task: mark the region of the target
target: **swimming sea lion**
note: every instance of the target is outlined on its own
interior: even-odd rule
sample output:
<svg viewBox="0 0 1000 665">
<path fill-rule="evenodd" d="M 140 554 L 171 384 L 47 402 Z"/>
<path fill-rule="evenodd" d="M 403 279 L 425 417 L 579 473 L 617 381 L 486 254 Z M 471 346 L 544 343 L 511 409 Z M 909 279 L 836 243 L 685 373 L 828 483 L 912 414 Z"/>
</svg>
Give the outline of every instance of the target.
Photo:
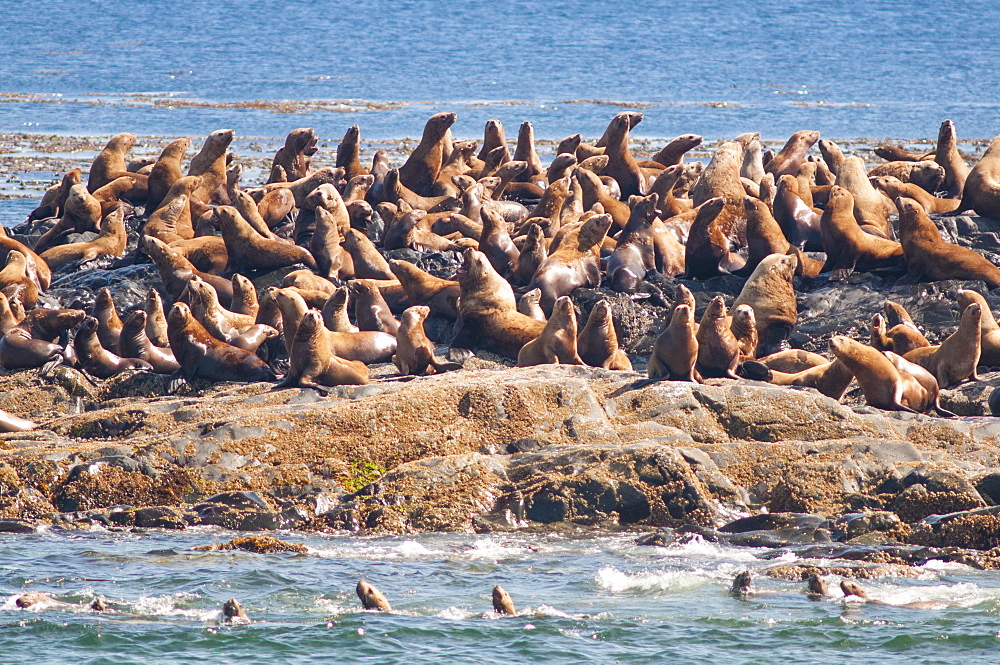
<svg viewBox="0 0 1000 665">
<path fill-rule="evenodd" d="M 572 300 L 567 296 L 560 296 L 553 305 L 552 313 L 540 335 L 535 339 L 525 344 L 518 353 L 517 363 L 519 367 L 524 367 L 542 364 L 562 364 L 585 365 L 584 361 L 579 356 L 577 350 L 577 322 Z"/>
<path fill-rule="evenodd" d="M 970 249 L 946 242 L 942 239 L 937 227 L 917 201 L 902 197 L 895 200 L 899 213 L 899 234 L 908 275 L 918 279 L 934 281 L 948 279 L 977 279 L 985 281 L 991 290 L 1000 287 L 1000 269 L 980 254 Z"/>
<path fill-rule="evenodd" d="M 363 580 L 359 580 L 356 588 L 356 592 L 363 605 L 364 609 L 369 610 L 386 611 L 391 612 L 392 608 L 385 596 L 375 587 Z"/>
<path fill-rule="evenodd" d="M 208 332 L 192 315 L 188 305 L 178 302 L 173 305 L 168 316 L 168 335 L 171 347 L 184 375 L 189 379 L 202 378 L 212 381 L 274 381 L 274 373 L 266 363 L 252 353 L 215 339 Z"/>
<path fill-rule="evenodd" d="M 627 355 L 619 347 L 610 304 L 608 300 L 600 300 L 592 308 L 586 324 L 580 332 L 577 342 L 579 355 L 586 364 L 612 370 L 632 371 L 632 365 Z"/>
<path fill-rule="evenodd" d="M 251 620 L 238 601 L 234 598 L 231 598 L 224 603 L 223 608 L 224 621 L 236 625 L 249 623 Z"/>
<path fill-rule="evenodd" d="M 695 367 L 698 357 L 698 344 L 693 306 L 681 302 L 674 307 L 667 327 L 656 339 L 647 367 L 648 376 L 652 379 L 666 379 L 696 382 L 701 382 L 701 378 Z"/>
<path fill-rule="evenodd" d="M 495 585 L 492 590 L 492 603 L 494 611 L 499 614 L 503 614 L 511 616 L 516 616 L 516 611 L 513 602 L 508 592 L 499 585 Z"/>
<path fill-rule="evenodd" d="M 751 571 L 745 570 L 736 575 L 733 581 L 730 592 L 735 595 L 740 596 L 747 596 L 752 592 L 753 586 L 752 582 L 753 578 Z"/>
</svg>

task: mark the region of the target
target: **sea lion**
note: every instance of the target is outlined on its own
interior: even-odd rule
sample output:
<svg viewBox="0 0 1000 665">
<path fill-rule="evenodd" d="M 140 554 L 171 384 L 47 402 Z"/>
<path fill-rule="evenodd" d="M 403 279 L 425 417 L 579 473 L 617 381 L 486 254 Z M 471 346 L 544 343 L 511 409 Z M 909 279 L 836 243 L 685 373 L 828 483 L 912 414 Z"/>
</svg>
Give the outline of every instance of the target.
<svg viewBox="0 0 1000 665">
<path fill-rule="evenodd" d="M 295 180 L 306 177 L 310 174 L 310 166 L 312 157 L 318 150 L 317 145 L 318 137 L 312 128 L 299 128 L 293 130 L 287 135 L 284 145 L 278 149 L 272 162 L 272 172 L 275 166 L 280 166 L 284 171 L 288 179 Z"/>
<path fill-rule="evenodd" d="M 1000 287 L 1000 269 L 980 254 L 970 249 L 946 242 L 942 239 L 937 227 L 917 201 L 902 197 L 895 200 L 899 213 L 899 235 L 908 275 L 918 279 L 931 281 L 953 279 L 984 280 L 993 289 Z"/>
<path fill-rule="evenodd" d="M 962 201 L 955 212 L 972 209 L 979 215 L 993 219 L 1000 219 L 1000 134 L 992 140 L 989 147 L 977 164 L 973 167 L 966 180 L 962 195 Z"/>
<path fill-rule="evenodd" d="M 899 265 L 903 261 L 904 249 L 899 243 L 866 232 L 862 230 L 853 214 L 853 197 L 848 190 L 836 185 L 832 188 L 827 206 L 822 215 L 821 228 L 823 246 L 827 256 L 822 272 L 834 271 L 837 278 L 854 270 L 864 271 Z"/>
<path fill-rule="evenodd" d="M 750 570 L 744 570 L 736 575 L 731 586 L 730 593 L 739 597 L 744 597 L 750 595 L 753 590 L 753 576 Z"/>
<path fill-rule="evenodd" d="M 150 365 L 153 372 L 161 374 L 170 374 L 179 370 L 180 366 L 171 349 L 154 345 L 146 334 L 147 314 L 142 310 L 135 310 L 127 316 L 123 324 L 116 348 L 119 355 L 125 358 L 133 358 L 142 360 Z"/>
<path fill-rule="evenodd" d="M 97 337 L 97 319 L 93 317 L 87 317 L 76 333 L 74 339 L 74 347 L 82 369 L 94 376 L 101 379 L 106 379 L 128 369 L 152 370 L 151 364 L 141 359 L 131 358 L 123 358 L 103 347 Z"/>
<path fill-rule="evenodd" d="M 216 339 L 194 318 L 188 305 L 178 302 L 173 305 L 168 316 L 168 335 L 172 351 L 181 367 L 181 371 L 187 379 L 201 378 L 213 381 L 274 381 L 274 373 L 266 363 L 254 354 Z"/>
<path fill-rule="evenodd" d="M 429 306 L 411 306 L 404 311 L 401 317 L 400 326 L 396 334 L 397 346 L 396 353 L 392 356 L 392 361 L 402 375 L 424 375 L 430 366 L 437 373 L 461 368 L 459 364 L 446 362 L 436 356 L 434 346 L 427 337 L 424 328 L 424 321 L 430 312 Z"/>
<path fill-rule="evenodd" d="M 773 173 L 777 179 L 783 175 L 795 175 L 798 171 L 812 145 L 816 143 L 820 136 L 819 132 L 810 130 L 803 130 L 794 132 L 782 148 L 764 167 L 766 173 Z"/>
<path fill-rule="evenodd" d="M 703 137 L 692 134 L 685 134 L 677 137 L 668 142 L 663 148 L 650 158 L 652 161 L 657 162 L 666 167 L 682 163 L 684 154 L 701 144 Z"/>
<path fill-rule="evenodd" d="M 577 350 L 577 322 L 572 300 L 567 296 L 559 296 L 552 307 L 552 313 L 539 336 L 522 347 L 518 354 L 517 363 L 519 368 L 542 364 L 562 364 L 585 365 L 584 361 L 579 356 Z"/>
<path fill-rule="evenodd" d="M 87 189 L 92 193 L 114 180 L 122 174 L 127 172 L 126 155 L 132 149 L 137 135 L 129 133 L 120 133 L 111 138 L 92 163 L 90 168 Z"/>
<path fill-rule="evenodd" d="M 897 197 L 906 197 L 918 201 L 928 214 L 933 214 L 953 211 L 961 203 L 960 199 L 951 199 L 939 198 L 913 183 L 906 183 L 893 176 L 879 176 L 871 178 L 873 185 L 894 201 Z"/>
<path fill-rule="evenodd" d="M 791 245 L 811 251 L 821 250 L 821 212 L 810 206 L 801 195 L 799 183 L 795 176 L 785 175 L 778 179 L 771 207 L 774 218 Z"/>
<path fill-rule="evenodd" d="M 744 150 L 743 159 L 740 172 L 741 177 L 746 178 L 759 186 L 766 174 L 763 164 L 763 153 L 762 146 L 759 139 L 753 139 L 747 145 Z"/>
<path fill-rule="evenodd" d="M 519 313 L 514 293 L 508 282 L 495 271 L 481 252 L 468 248 L 463 253 L 463 263 L 456 274 L 461 290 L 459 302 L 459 318 L 456 324 L 456 332 L 451 344 L 452 348 L 474 350 L 481 347 L 515 359 L 523 345 L 539 336 L 546 324 Z"/>
<path fill-rule="evenodd" d="M 128 239 L 124 222 L 124 212 L 123 208 L 118 208 L 107 215 L 103 219 L 98 237 L 90 241 L 73 243 L 53 247 L 42 252 L 41 257 L 48 265 L 50 269 L 54 269 L 74 261 L 89 261 L 103 255 L 110 255 L 119 258 L 124 255 Z"/>
<path fill-rule="evenodd" d="M 149 174 L 147 184 L 146 211 L 155 211 L 160 205 L 171 186 L 179 179 L 183 177 L 182 162 L 191 142 L 189 138 L 182 138 L 171 142 L 164 148 Z"/>
<path fill-rule="evenodd" d="M 509 280 L 513 285 L 520 286 L 528 284 L 541 264 L 546 259 L 548 254 L 544 234 L 541 227 L 537 224 L 532 223 L 527 226 L 527 233 L 521 245 L 517 261 L 510 274 Z"/>
<path fill-rule="evenodd" d="M 244 269 L 272 269 L 302 263 L 311 268 L 317 268 L 316 262 L 310 252 L 304 248 L 278 240 L 272 240 L 262 236 L 250 226 L 233 206 L 221 206 L 217 210 L 221 233 L 226 245 L 228 256 L 227 271 L 238 272 Z"/>
<path fill-rule="evenodd" d="M 0 433 L 24 432 L 35 428 L 38 425 L 32 421 L 21 418 L 0 409 Z"/>
<path fill-rule="evenodd" d="M 932 375 L 923 368 L 889 351 L 880 352 L 869 346 L 843 336 L 833 336 L 828 344 L 832 354 L 846 366 L 857 379 L 869 405 L 880 409 L 922 412 L 930 408 L 941 409 L 937 400 L 937 390 L 929 391 L 926 383 L 922 383 L 918 376 L 937 385 Z"/>
<path fill-rule="evenodd" d="M 944 180 L 944 168 L 929 159 L 917 162 L 893 161 L 877 166 L 867 173 L 869 178 L 887 176 L 895 177 L 905 183 L 913 184 L 932 194 L 938 191 Z"/>
<path fill-rule="evenodd" d="M 818 574 L 811 574 L 807 581 L 807 594 L 811 596 L 825 596 L 829 594 L 828 586 L 825 581 Z"/>
<path fill-rule="evenodd" d="M 356 588 L 356 592 L 365 610 L 373 610 L 391 612 L 392 608 L 385 596 L 375 587 L 363 580 L 359 580 Z"/>
<path fill-rule="evenodd" d="M 143 234 L 159 238 L 165 242 L 173 242 L 178 239 L 190 239 L 195 237 L 195 232 L 192 216 L 192 208 L 194 193 L 200 186 L 202 180 L 200 176 L 183 176 L 175 181 L 165 195 L 159 205 L 149 216 L 143 228 Z"/>
<path fill-rule="evenodd" d="M 695 184 L 691 187 L 690 196 L 695 206 L 700 206 L 711 198 L 721 197 L 730 203 L 742 205 L 742 200 L 745 194 L 740 178 L 740 171 L 742 164 L 742 149 L 736 141 L 725 141 L 718 146 L 711 160 Z"/>
<path fill-rule="evenodd" d="M 506 223 L 500 214 L 488 207 L 483 206 L 480 212 L 483 228 L 479 241 L 479 250 L 485 254 L 498 273 L 505 276 L 516 265 L 520 252 L 514 244 L 509 234 Z"/>
<path fill-rule="evenodd" d="M 155 288 L 150 288 L 144 303 L 144 310 L 147 315 L 147 320 L 146 329 L 147 335 L 153 344 L 162 348 L 168 347 L 166 316 L 161 296 Z"/>
<path fill-rule="evenodd" d="M 656 193 L 634 200 L 630 217 L 628 222 L 617 238 L 616 246 L 608 259 L 605 271 L 612 290 L 622 293 L 634 293 L 647 272 L 657 267 L 659 253 L 659 268 L 663 265 L 663 252 L 657 252 L 657 237 L 652 226 L 656 221 L 658 197 Z"/>
<path fill-rule="evenodd" d="M 0 334 L 6 333 L 6 331 L 16 326 L 20 323 L 21 319 L 19 319 L 6 295 L 0 292 Z M 23 319 L 23 311 L 22 316 Z"/>
<path fill-rule="evenodd" d="M 214 204 L 225 205 L 230 203 L 227 191 L 226 155 L 228 148 L 235 136 L 235 131 L 231 129 L 215 130 L 207 137 L 200 151 L 192 159 L 189 166 L 188 176 L 202 176 L 199 187 L 192 193 L 197 199 L 207 204 Z"/>
<path fill-rule="evenodd" d="M 741 212 L 738 219 L 734 213 L 735 206 L 727 205 L 725 197 L 717 197 L 706 201 L 698 207 L 694 220 L 691 224 L 685 248 L 685 269 L 687 277 L 693 279 L 708 279 L 717 275 L 730 273 L 743 267 L 745 263 L 740 256 L 731 251 L 732 246 L 739 243 L 739 226 L 744 216 L 741 196 L 739 205 Z"/>
<path fill-rule="evenodd" d="M 845 597 L 853 596 L 864 599 L 868 599 L 868 595 L 861 586 L 852 580 L 845 580 L 840 581 L 840 587 Z"/>
<path fill-rule="evenodd" d="M 855 375 L 850 370 L 840 359 L 835 360 L 794 372 L 784 372 L 771 369 L 758 361 L 743 362 L 739 369 L 739 374 L 746 378 L 765 381 L 776 385 L 809 387 L 814 388 L 824 395 L 839 400 L 846 392 Z"/>
<path fill-rule="evenodd" d="M 740 362 L 754 359 L 756 356 L 759 339 L 754 310 L 750 305 L 742 304 L 733 308 L 730 325 L 730 329 L 736 338 L 739 346 Z"/>
<path fill-rule="evenodd" d="M 959 308 L 960 316 L 968 306 L 974 303 L 979 304 L 982 313 L 980 325 L 981 354 L 980 359 L 980 365 L 991 366 L 1000 366 L 1000 329 L 985 298 L 977 292 L 969 290 L 959 290 L 956 298 Z"/>
<path fill-rule="evenodd" d="M 613 178 L 619 185 L 621 199 L 626 200 L 631 196 L 641 196 L 645 194 L 646 188 L 645 179 L 642 172 L 628 148 L 629 131 L 634 121 L 630 119 L 628 111 L 615 116 L 609 124 L 604 136 L 605 146 L 604 155 L 610 158 L 608 163 L 602 171 L 602 175 L 607 175 Z"/>
<path fill-rule="evenodd" d="M 102 346 L 107 349 L 117 349 L 119 336 L 122 328 L 122 322 L 118 315 L 110 289 L 103 287 L 99 291 L 96 297 L 92 312 L 98 323 L 97 335 Z"/>
<path fill-rule="evenodd" d="M 492 590 L 492 603 L 494 611 L 498 614 L 502 614 L 510 616 L 516 616 L 516 611 L 513 602 L 508 592 L 499 585 L 495 585 Z"/>
<path fill-rule="evenodd" d="M 340 247 L 341 233 L 337 222 L 333 214 L 323 208 L 318 207 L 315 211 L 316 221 L 316 229 L 311 239 L 309 249 L 317 264 L 317 272 L 326 279 L 337 279 L 342 275 L 343 255 L 351 256 Z M 349 271 L 353 277 L 354 270 L 352 263 Z M 344 211 L 345 218 L 347 214 L 345 206 Z"/>
<path fill-rule="evenodd" d="M 787 340 L 797 320 L 797 307 L 793 279 L 797 263 L 796 257 L 784 254 L 772 254 L 762 260 L 744 285 L 739 295 L 733 303 L 734 309 L 744 304 L 749 305 L 754 311 L 758 334 L 760 341 L 755 355 L 765 356 L 787 348 Z"/>
<path fill-rule="evenodd" d="M 324 332 L 331 351 L 335 356 L 347 360 L 355 360 L 367 364 L 388 362 L 397 349 L 396 337 L 380 331 L 340 332 L 328 331 L 324 327 Z M 290 356 L 291 349 L 299 323 L 309 309 L 304 299 L 294 290 L 288 288 L 267 290 L 265 302 L 273 299 L 280 316 L 280 321 L 268 319 L 267 324 L 276 327 L 280 325 L 284 335 L 286 350 Z"/>
<path fill-rule="evenodd" d="M 849 191 L 853 198 L 853 214 L 860 227 L 871 231 L 884 238 L 891 238 L 892 234 L 888 219 L 889 209 L 883 196 L 871 184 L 867 171 L 861 158 L 856 156 L 846 157 L 839 171 L 835 184 Z"/>
<path fill-rule="evenodd" d="M 334 290 L 324 305 L 321 311 L 325 326 L 330 330 L 336 332 L 358 332 L 359 328 L 351 323 L 347 312 L 348 294 L 349 296 L 348 287 L 342 286 Z"/>
<path fill-rule="evenodd" d="M 443 156 L 445 135 L 457 118 L 456 113 L 438 113 L 429 118 L 424 128 L 421 140 L 399 170 L 399 181 L 406 187 L 421 196 L 432 196 L 434 181 L 444 162 Z"/>
<path fill-rule="evenodd" d="M 725 302 L 722 296 L 718 295 L 712 298 L 699 323 L 697 338 L 698 345 L 697 368 L 701 376 L 716 378 L 739 378 L 735 373 L 735 369 L 739 362 L 739 345 L 729 326 Z"/>
<path fill-rule="evenodd" d="M 356 278 L 379 279 L 395 279 L 394 273 L 392 272 L 388 263 L 375 246 L 363 233 L 354 229 L 348 229 L 343 235 L 342 247 L 351 254 Z"/>
<path fill-rule="evenodd" d="M 696 334 L 697 330 L 694 318 L 694 311 L 692 306 L 686 303 L 678 303 L 673 309 L 667 327 L 656 339 L 647 367 L 647 372 L 650 379 L 666 379 L 696 382 L 701 382 L 701 376 L 695 368 L 698 357 L 699 346 Z"/>
<path fill-rule="evenodd" d="M 934 160 L 943 167 L 945 174 L 943 185 L 948 197 L 961 199 L 966 181 L 970 175 L 970 170 L 962 158 L 957 146 L 957 137 L 954 123 L 946 118 L 941 124 L 934 156 Z"/>
<path fill-rule="evenodd" d="M 235 339 L 255 324 L 255 317 L 230 311 L 220 305 L 216 291 L 197 276 L 193 276 L 188 286 L 188 300 L 193 316 L 216 338 L 228 343 L 234 343 Z"/>
<path fill-rule="evenodd" d="M 196 275 L 210 285 L 217 291 L 220 303 L 226 308 L 232 303 L 233 289 L 231 280 L 199 271 L 181 253 L 155 238 L 146 236 L 144 245 L 147 255 L 152 259 L 158 270 L 165 287 L 168 296 L 173 300 L 177 300 L 185 289 L 192 276 Z"/>
<path fill-rule="evenodd" d="M 747 240 L 748 258 L 742 272 L 751 273 L 765 257 L 774 254 L 787 254 L 792 245 L 784 234 L 781 228 L 768 207 L 763 201 L 747 196 L 743 202 L 747 217 Z"/>
<path fill-rule="evenodd" d="M 18 326 L 7 331 L 0 340 L 0 366 L 8 370 L 41 367 L 49 363 L 61 363 L 65 356 L 65 349 L 58 344 L 33 338 L 27 331 Z"/>
<path fill-rule="evenodd" d="M 524 293 L 517 301 L 517 311 L 522 314 L 531 318 L 541 321 L 547 321 L 547 317 L 539 304 L 541 297 L 541 290 L 536 288 Z"/>
<path fill-rule="evenodd" d="M 549 314 L 558 296 L 566 295 L 580 287 L 598 287 L 601 281 L 600 258 L 600 250 L 612 222 L 611 216 L 607 214 L 593 216 L 576 228 L 570 231 L 564 236 L 556 249 L 542 262 L 528 286 L 529 288 L 540 288 L 542 292 L 541 308 Z"/>
<path fill-rule="evenodd" d="M 17 297 L 27 310 L 33 308 L 37 302 L 39 294 L 39 288 L 37 282 L 31 278 L 29 272 L 30 268 L 25 256 L 18 251 L 12 249 L 7 255 L 6 263 L 0 273 L 0 289 L 8 298 Z"/>
<path fill-rule="evenodd" d="M 958 329 L 937 346 L 924 347 L 912 350 L 904 356 L 906 360 L 917 363 L 934 375 L 940 388 L 948 388 L 967 380 L 978 381 L 977 370 L 981 354 L 981 323 L 983 316 L 983 309 L 979 303 L 973 301 L 962 310 Z"/>
<path fill-rule="evenodd" d="M 355 319 L 360 330 L 365 331 L 381 331 L 396 336 L 401 323 L 393 316 L 388 305 L 378 289 L 368 281 L 356 280 L 350 283 L 351 291 L 355 306 Z"/>
<path fill-rule="evenodd" d="M 9 251 L 18 251 L 26 258 L 28 269 L 28 274 L 36 283 L 39 290 L 44 291 L 50 287 L 51 279 L 51 271 L 47 264 L 35 251 L 13 238 L 8 237 L 5 231 L 0 226 L 0 262 L 6 262 Z"/>
<path fill-rule="evenodd" d="M 360 164 L 360 127 L 355 124 L 348 128 L 337 148 L 335 166 L 344 169 L 345 177 L 350 180 L 357 176 L 369 174 L 369 170 Z"/>
<path fill-rule="evenodd" d="M 320 386 L 355 385 L 363 385 L 368 383 L 369 375 L 367 367 L 362 362 L 344 359 L 335 355 L 327 341 L 327 332 L 323 325 L 321 313 L 310 309 L 299 322 L 294 337 L 289 349 L 290 363 L 288 371 L 283 381 L 277 387 L 290 387 L 295 386 L 312 388 L 325 393 Z"/>
<path fill-rule="evenodd" d="M 223 614 L 225 622 L 235 625 L 250 623 L 250 618 L 239 603 L 235 598 L 231 598 L 223 604 Z"/>
<path fill-rule="evenodd" d="M 28 216 L 28 221 L 32 221 L 52 217 L 61 217 L 71 186 L 81 183 L 82 170 L 77 168 L 69 171 L 58 182 L 47 189 L 39 204 Z"/>
<path fill-rule="evenodd" d="M 617 333 L 615 329 L 610 303 L 606 300 L 601 300 L 594 305 L 585 325 L 579 334 L 577 345 L 580 358 L 588 365 L 613 370 L 632 371 L 632 365 L 626 353 L 619 348 Z"/>
<path fill-rule="evenodd" d="M 461 287 L 458 281 L 443 279 L 427 273 L 408 261 L 394 259 L 389 261 L 389 267 L 393 275 L 397 278 L 405 292 L 407 301 L 412 305 L 427 305 L 433 314 L 443 316 L 450 319 L 456 319 L 458 315 L 458 299 L 461 294 Z"/>
</svg>

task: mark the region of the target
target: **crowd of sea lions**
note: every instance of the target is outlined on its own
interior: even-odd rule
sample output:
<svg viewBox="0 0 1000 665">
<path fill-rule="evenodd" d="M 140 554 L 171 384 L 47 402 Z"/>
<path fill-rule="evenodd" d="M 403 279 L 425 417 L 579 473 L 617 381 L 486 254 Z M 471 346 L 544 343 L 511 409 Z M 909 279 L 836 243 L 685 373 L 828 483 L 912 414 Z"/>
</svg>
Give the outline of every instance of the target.
<svg viewBox="0 0 1000 665">
<path fill-rule="evenodd" d="M 633 363 L 618 343 L 610 302 L 598 303 L 581 327 L 571 294 L 581 286 L 634 294 L 652 272 L 664 278 L 707 279 L 726 273 L 747 277 L 742 291 L 729 307 L 722 295 L 711 300 L 697 321 L 693 295 L 682 284 L 648 361 L 648 378 L 689 381 L 744 377 L 785 385 L 811 386 L 838 400 L 855 378 L 872 407 L 951 415 L 940 406 L 938 389 L 976 378 L 978 364 L 1000 365 L 1000 329 L 981 293 L 962 290 L 959 330 L 932 346 L 900 305 L 890 301 L 872 320 L 869 344 L 838 335 L 829 342 L 830 358 L 788 347 L 797 316 L 793 277 L 826 274 L 840 281 L 854 271 L 896 270 L 925 281 L 949 279 L 982 280 L 990 289 L 1000 287 L 1000 269 L 976 251 L 944 241 L 930 214 L 967 211 L 1000 219 L 1000 136 L 971 170 L 959 152 L 954 124 L 942 122 L 935 151 L 920 155 L 887 144 L 874 151 L 887 162 L 872 169 L 814 131 L 797 131 L 778 152 L 765 151 L 756 132 L 719 142 L 707 166 L 684 158 L 703 138 L 683 134 L 646 159 L 631 154 L 628 137 L 643 115 L 632 111 L 616 114 L 597 143 L 587 144 L 578 133 L 563 140 L 547 168 L 536 153 L 531 122 L 523 122 L 512 154 L 500 121 L 489 120 L 482 143 L 452 139 L 453 112 L 430 117 L 417 146 L 397 168 L 380 149 L 368 168 L 360 162 L 360 130 L 355 124 L 341 139 L 333 166 L 313 168 L 319 137 L 311 128 L 294 129 L 276 153 L 265 184 L 242 184 L 243 167 L 230 149 L 235 133 L 228 129 L 212 132 L 184 169 L 190 139 L 173 140 L 156 159 L 128 160 L 137 137 L 126 132 L 112 137 L 85 174 L 74 168 L 50 188 L 16 237 L 0 236 L 0 365 L 6 369 L 70 365 L 96 382 L 128 370 L 173 374 L 177 380 L 270 381 L 318 389 L 369 382 L 369 364 L 392 362 L 403 376 L 455 370 L 475 351 L 488 350 L 525 366 L 555 362 L 631 371 Z M 133 262 L 154 263 L 161 280 L 135 311 L 119 312 L 110 290 L 101 290 L 90 313 L 44 298 L 55 276 L 128 254 Z M 408 260 L 386 260 L 386 251 L 460 252 L 461 264 L 451 278 L 432 275 Z M 439 356 L 423 325 L 430 315 L 455 322 L 446 358 Z M 250 278 L 281 270 L 283 281 L 258 291 Z M 10 416 L 0 420 L 5 431 L 29 428 L 33 423 Z"/>
</svg>

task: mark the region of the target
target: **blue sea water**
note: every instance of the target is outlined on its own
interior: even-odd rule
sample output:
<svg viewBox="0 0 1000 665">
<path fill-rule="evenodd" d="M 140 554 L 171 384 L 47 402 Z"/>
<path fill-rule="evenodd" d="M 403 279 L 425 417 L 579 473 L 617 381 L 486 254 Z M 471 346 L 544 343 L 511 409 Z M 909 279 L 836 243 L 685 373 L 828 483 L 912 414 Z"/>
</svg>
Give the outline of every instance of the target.
<svg viewBox="0 0 1000 665">
<path fill-rule="evenodd" d="M 203 136 L 216 128 L 233 127 L 239 136 L 278 139 L 293 127 L 310 126 L 332 141 L 356 122 L 367 140 L 418 136 L 428 114 L 457 110 L 456 136 L 478 138 L 488 117 L 501 118 L 511 137 L 522 120 L 531 120 L 540 139 L 600 135 L 612 114 L 637 107 L 646 115 L 635 136 L 663 139 L 692 131 L 712 140 L 754 130 L 773 140 L 807 127 L 833 138 L 931 138 L 944 117 L 955 121 L 961 138 L 988 138 L 1000 131 L 999 3 L 973 0 L 957 3 L 836 0 L 825 2 L 540 2 L 303 1 L 241 2 L 0 1 L 0 132 L 104 136 L 127 130 L 145 136 Z M 927 566 L 918 579 L 888 578 L 868 583 L 879 604 L 807 600 L 801 584 L 759 577 L 760 594 L 743 601 L 726 593 L 733 575 L 746 566 L 759 571 L 775 562 L 756 559 L 757 552 L 696 543 L 669 549 L 634 547 L 631 536 L 466 536 L 431 534 L 400 540 L 285 534 L 311 546 L 306 556 L 191 551 L 192 547 L 233 536 L 214 532 L 122 534 L 93 533 L 0 536 L 0 580 L 7 600 L 0 608 L 0 663 L 287 663 L 490 662 L 757 663 L 786 662 L 973 663 L 995 659 L 1000 643 L 1000 576 L 959 566 Z M 381 587 L 399 611 L 389 615 L 360 612 L 352 587 L 361 576 Z M 510 591 L 522 612 L 509 620 L 490 615 L 489 589 L 498 582 Z M 230 595 L 240 599 L 256 622 L 244 627 L 219 626 L 219 607 Z M 28 611 L 15 609 L 14 596 L 25 591 L 45 591 L 66 603 Z M 86 609 L 98 594 L 118 609 L 102 616 Z M 930 600 L 938 609 L 904 607 Z M 31 206 L 17 207 L 17 222 Z"/>
</svg>

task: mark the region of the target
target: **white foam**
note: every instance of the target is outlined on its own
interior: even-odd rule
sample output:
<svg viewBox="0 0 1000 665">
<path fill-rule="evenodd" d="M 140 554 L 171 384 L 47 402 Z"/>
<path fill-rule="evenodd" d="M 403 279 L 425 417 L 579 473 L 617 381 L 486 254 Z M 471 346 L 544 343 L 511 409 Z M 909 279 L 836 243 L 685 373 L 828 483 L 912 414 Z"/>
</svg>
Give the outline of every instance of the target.
<svg viewBox="0 0 1000 665">
<path fill-rule="evenodd" d="M 155 616 L 173 616 L 206 621 L 218 620 L 222 612 L 221 607 L 212 609 L 202 608 L 186 608 L 180 606 L 183 600 L 197 598 L 194 594 L 183 592 L 159 596 L 142 596 L 133 604 L 133 611 L 137 614 Z"/>
<path fill-rule="evenodd" d="M 440 611 L 435 614 L 436 617 L 444 619 L 457 621 L 464 620 L 476 617 L 483 617 L 482 613 L 474 613 L 465 608 L 461 608 L 452 606 Z"/>
<path fill-rule="evenodd" d="M 912 586 L 874 585 L 866 588 L 870 599 L 896 606 L 906 606 L 914 603 L 934 605 L 940 605 L 941 609 L 948 607 L 970 608 L 985 602 L 1000 602 L 1000 589 L 991 587 L 981 587 L 973 583 L 963 582 L 949 585 L 945 584 Z M 924 609 L 934 609 L 932 606 Z"/>
<path fill-rule="evenodd" d="M 672 593 L 679 593 L 694 589 L 704 584 L 705 580 L 703 576 L 697 572 L 689 571 L 649 571 L 634 573 L 627 573 L 611 567 L 603 567 L 596 573 L 595 580 L 598 586 L 606 590 L 617 593 L 636 590 L 645 591 L 660 591 Z"/>
<path fill-rule="evenodd" d="M 750 548 L 738 548 L 705 540 L 702 536 L 694 534 L 685 542 L 681 543 L 675 542 L 670 544 L 665 548 L 658 549 L 662 556 L 677 557 L 692 557 L 718 559 L 726 559 L 740 561 L 756 561 L 757 557 L 753 553 Z"/>
</svg>

